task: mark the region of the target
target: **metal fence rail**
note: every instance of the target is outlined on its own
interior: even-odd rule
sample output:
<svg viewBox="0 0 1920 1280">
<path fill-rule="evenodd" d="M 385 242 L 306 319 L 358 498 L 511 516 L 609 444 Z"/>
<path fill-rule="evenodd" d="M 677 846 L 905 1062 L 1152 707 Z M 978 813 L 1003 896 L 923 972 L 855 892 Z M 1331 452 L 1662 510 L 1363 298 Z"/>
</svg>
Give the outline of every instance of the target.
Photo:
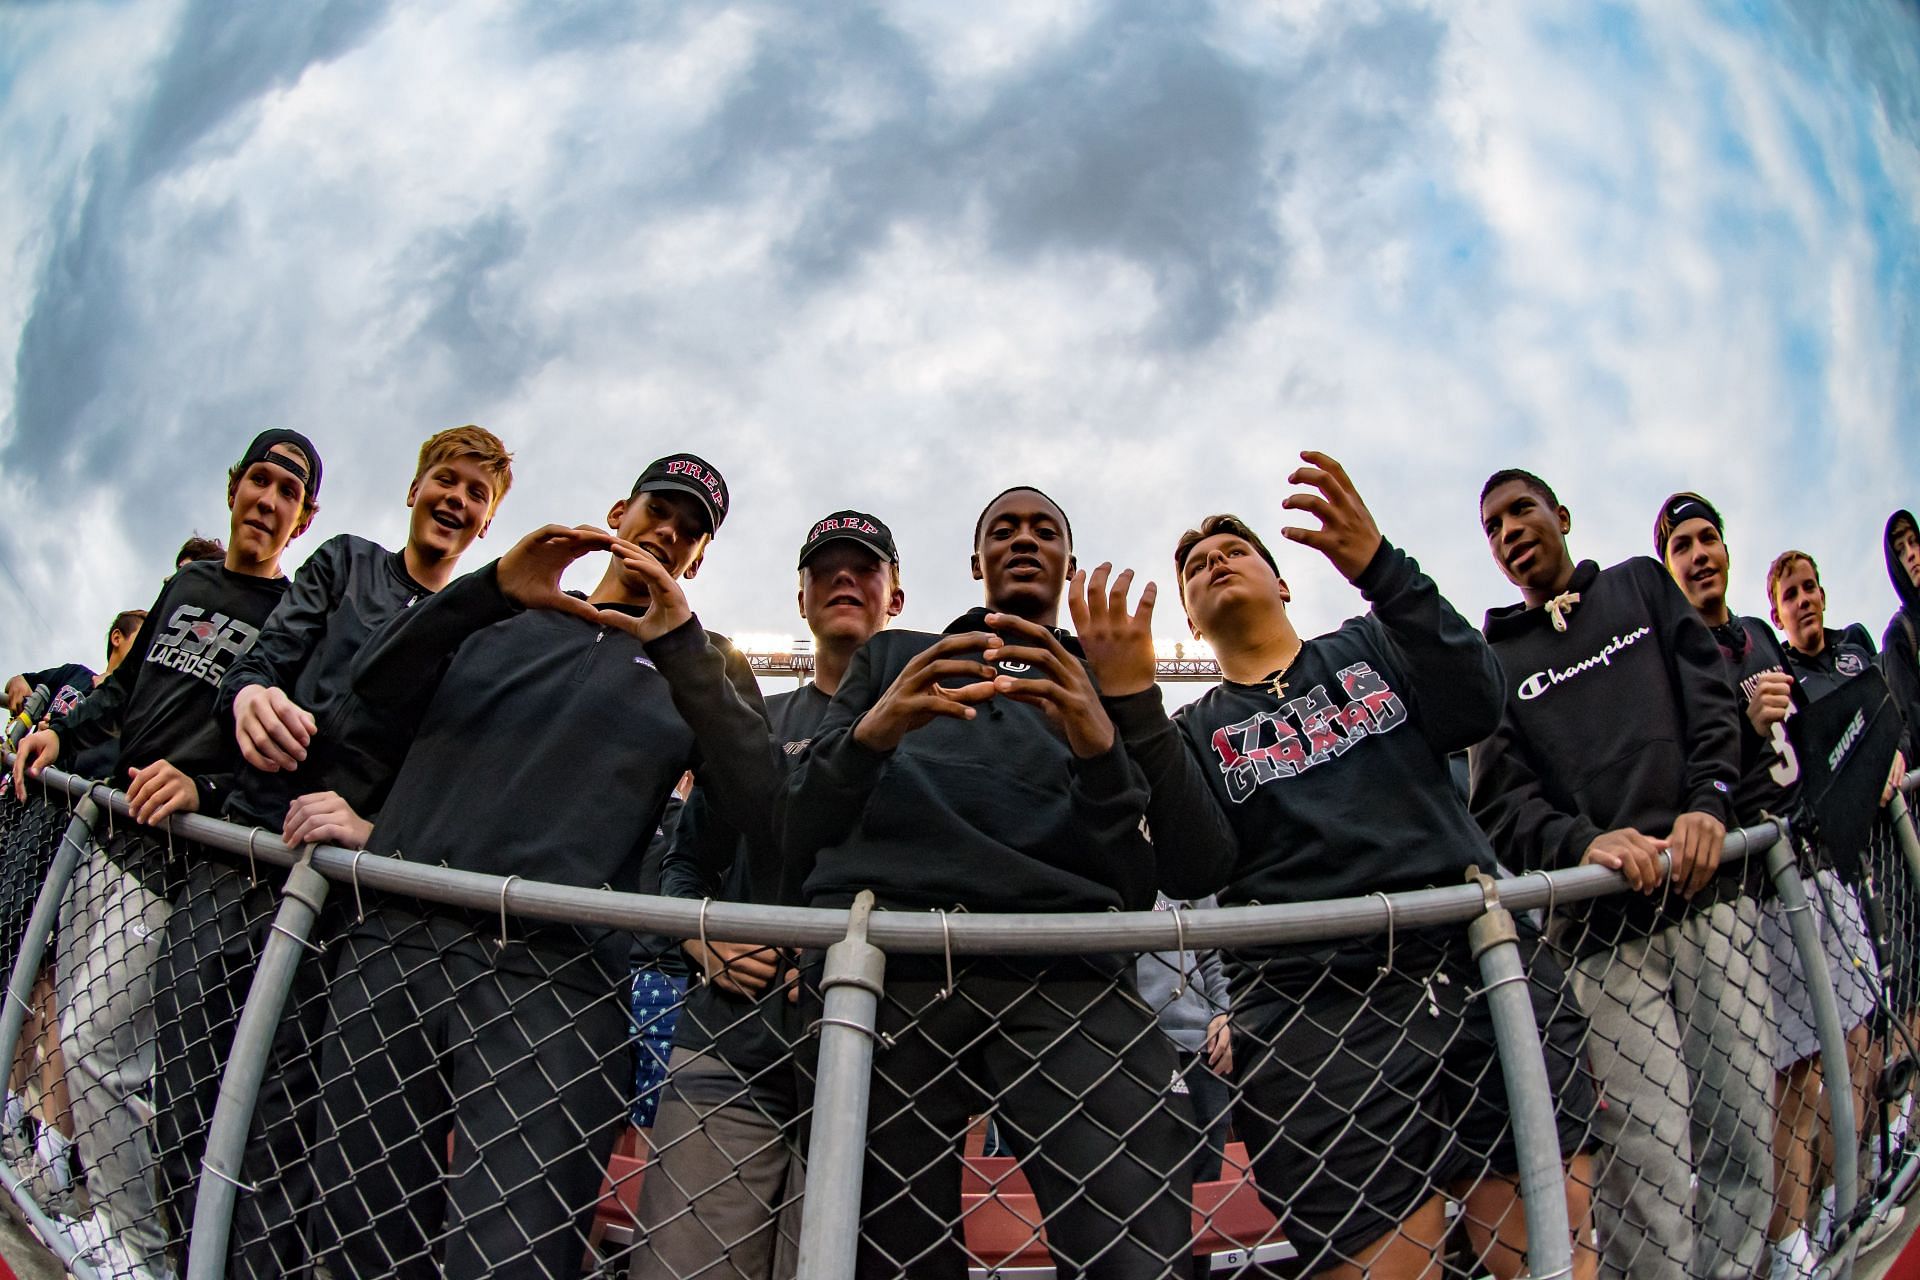
<svg viewBox="0 0 1920 1280">
<path fill-rule="evenodd" d="M 1728 834 L 1723 875 L 1697 902 L 1630 896 L 1615 873 L 1594 867 L 1328 903 L 1117 914 L 975 915 L 748 907 L 509 880 L 328 848 L 290 849 L 271 836 L 189 814 L 160 831 L 131 825 L 120 793 L 49 770 L 27 803 L 0 802 L 0 944 L 11 966 L 0 1059 L 13 1064 L 0 1185 L 78 1276 L 638 1276 L 1287 1275 L 1436 1266 L 1458 1275 L 1839 1275 L 1920 1174 L 1905 1124 L 1920 998 L 1920 839 L 1896 796 L 1870 856 L 1889 945 L 1875 949 L 1856 891 L 1778 824 Z M 633 967 L 637 935 L 682 942 L 703 975 L 687 985 L 653 953 Z"/>
</svg>

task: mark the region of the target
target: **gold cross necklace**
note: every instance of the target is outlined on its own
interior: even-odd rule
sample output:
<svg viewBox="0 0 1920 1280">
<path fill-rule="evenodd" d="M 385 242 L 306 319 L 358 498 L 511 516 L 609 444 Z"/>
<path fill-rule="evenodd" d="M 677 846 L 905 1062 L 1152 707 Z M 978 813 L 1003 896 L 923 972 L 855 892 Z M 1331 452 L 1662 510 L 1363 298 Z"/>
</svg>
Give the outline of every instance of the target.
<svg viewBox="0 0 1920 1280">
<path fill-rule="evenodd" d="M 1304 641 L 1296 641 L 1294 651 L 1269 678 L 1270 688 L 1276 699 L 1285 700 L 1287 685 L 1285 678 L 1291 667 L 1297 660 L 1304 647 Z"/>
</svg>

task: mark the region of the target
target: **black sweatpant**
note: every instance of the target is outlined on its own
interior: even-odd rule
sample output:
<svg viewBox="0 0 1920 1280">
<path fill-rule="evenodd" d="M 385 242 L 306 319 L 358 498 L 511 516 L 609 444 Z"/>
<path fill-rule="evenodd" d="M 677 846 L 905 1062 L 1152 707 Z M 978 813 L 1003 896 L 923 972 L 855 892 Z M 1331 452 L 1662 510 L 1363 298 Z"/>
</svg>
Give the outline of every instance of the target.
<svg viewBox="0 0 1920 1280">
<path fill-rule="evenodd" d="M 187 889 L 176 899 L 155 971 L 156 1038 L 155 1129 L 161 1200 L 175 1225 L 169 1237 L 182 1242 L 177 1268 L 184 1271 L 196 1197 L 221 1078 L 232 1051 L 234 1034 L 278 908 L 278 895 L 264 882 L 255 884 L 247 870 L 198 860 L 187 869 Z M 243 1185 L 236 1198 L 229 1248 L 229 1276 L 234 1280 L 274 1280 L 301 1271 L 307 1259 L 301 1220 L 312 1199 L 311 1151 L 318 1100 L 315 1048 L 326 1012 L 324 961 L 304 950 L 287 1003 L 275 1031 L 240 1166 L 234 1173 Z M 324 949 L 338 930 L 338 912 L 331 902 L 316 921 L 309 942 Z"/>
<path fill-rule="evenodd" d="M 319 1198 L 307 1228 L 316 1259 L 340 1276 L 577 1278 L 608 1157 L 627 1116 L 631 1059 L 625 986 L 606 978 L 588 954 L 512 941 L 504 948 L 463 920 L 385 909 L 372 915 L 349 936 L 335 967 L 321 1058 L 322 1107 L 314 1163 Z"/>
<path fill-rule="evenodd" d="M 1177 1054 L 1125 977 L 1110 977 L 1077 960 L 1061 960 L 1052 968 L 974 964 L 945 1001 L 935 999 L 942 982 L 889 978 L 879 1028 L 892 1042 L 875 1048 L 858 1276 L 959 1280 L 967 1274 L 960 1215 L 961 1143 L 971 1118 L 994 1108 L 1000 1130 L 1034 1190 L 1058 1276 L 1114 1280 L 1185 1275 L 1190 1251 L 1191 1124 L 1169 1095 Z"/>
</svg>

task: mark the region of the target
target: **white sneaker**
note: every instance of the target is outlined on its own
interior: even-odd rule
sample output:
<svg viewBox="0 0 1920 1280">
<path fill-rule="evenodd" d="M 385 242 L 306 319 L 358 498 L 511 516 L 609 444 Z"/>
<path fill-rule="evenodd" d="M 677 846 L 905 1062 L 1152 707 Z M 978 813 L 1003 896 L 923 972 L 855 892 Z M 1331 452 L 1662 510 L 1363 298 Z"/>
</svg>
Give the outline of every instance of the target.
<svg viewBox="0 0 1920 1280">
<path fill-rule="evenodd" d="M 1893 1205 L 1884 1213 L 1870 1217 L 1861 1231 L 1859 1253 L 1863 1254 L 1875 1248 L 1898 1231 L 1904 1219 L 1904 1207 Z"/>
<path fill-rule="evenodd" d="M 1807 1231 L 1802 1229 L 1773 1244 L 1769 1280 L 1810 1280 L 1817 1274 L 1818 1262 Z"/>
</svg>

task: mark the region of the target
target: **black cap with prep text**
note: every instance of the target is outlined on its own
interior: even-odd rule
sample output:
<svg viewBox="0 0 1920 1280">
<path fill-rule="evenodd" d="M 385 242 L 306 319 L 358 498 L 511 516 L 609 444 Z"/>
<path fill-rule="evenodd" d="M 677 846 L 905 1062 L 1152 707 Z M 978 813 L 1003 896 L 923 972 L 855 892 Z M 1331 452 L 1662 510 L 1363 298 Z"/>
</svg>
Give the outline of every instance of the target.
<svg viewBox="0 0 1920 1280">
<path fill-rule="evenodd" d="M 803 567 L 809 558 L 828 543 L 843 540 L 852 541 L 868 549 L 888 563 L 899 564 L 899 556 L 892 534 L 886 525 L 873 515 L 845 509 L 834 513 L 814 523 L 800 551 L 799 567 Z"/>
<path fill-rule="evenodd" d="M 690 494 L 699 500 L 708 518 L 710 535 L 716 534 L 727 513 L 729 502 L 728 488 L 719 472 L 698 456 L 688 453 L 678 453 L 658 459 L 648 465 L 636 481 L 630 496 L 652 491 L 675 491 Z"/>
</svg>

